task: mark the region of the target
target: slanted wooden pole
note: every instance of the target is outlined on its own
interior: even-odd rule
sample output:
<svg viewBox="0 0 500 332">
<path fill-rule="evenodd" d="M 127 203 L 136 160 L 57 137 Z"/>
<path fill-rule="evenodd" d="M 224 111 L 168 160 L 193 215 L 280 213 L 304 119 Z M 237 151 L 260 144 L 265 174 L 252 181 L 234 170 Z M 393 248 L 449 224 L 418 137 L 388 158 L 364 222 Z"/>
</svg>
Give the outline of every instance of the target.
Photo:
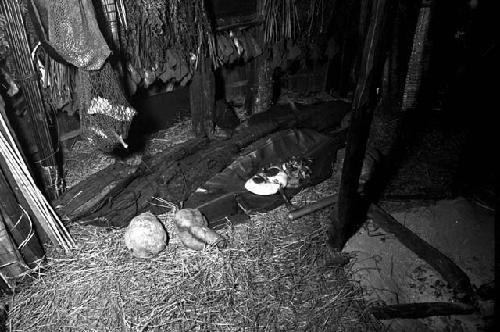
<svg viewBox="0 0 500 332">
<path fill-rule="evenodd" d="M 475 309 L 472 305 L 460 303 L 434 302 L 421 302 L 417 303 L 409 303 L 390 305 L 380 305 L 369 308 L 370 313 L 374 315 L 376 319 L 385 320 L 393 319 L 397 318 L 410 319 L 424 318 L 434 316 L 468 315 L 474 313 Z"/>
<path fill-rule="evenodd" d="M 423 0 L 420 8 L 414 36 L 412 49 L 408 65 L 408 69 L 405 81 L 404 91 L 402 101 L 402 111 L 410 111 L 415 109 L 419 103 L 422 87 L 422 83 L 428 70 L 429 64 L 429 59 L 430 47 L 429 43 L 430 23 L 436 5 L 436 1 L 430 0 Z"/>
<path fill-rule="evenodd" d="M 370 125 L 374 109 L 377 103 L 377 91 L 389 43 L 391 38 L 389 32 L 393 22 L 397 1 L 381 0 L 374 0 L 372 4 L 371 19 L 363 50 L 363 55 L 353 101 L 351 125 L 347 137 L 345 157 L 342 172 L 342 176 L 338 206 L 334 213 L 329 231 L 329 244 L 336 249 L 342 249 L 348 239 L 355 231 L 358 225 L 365 220 L 367 205 L 357 192 L 358 184 L 366 148 Z"/>
</svg>

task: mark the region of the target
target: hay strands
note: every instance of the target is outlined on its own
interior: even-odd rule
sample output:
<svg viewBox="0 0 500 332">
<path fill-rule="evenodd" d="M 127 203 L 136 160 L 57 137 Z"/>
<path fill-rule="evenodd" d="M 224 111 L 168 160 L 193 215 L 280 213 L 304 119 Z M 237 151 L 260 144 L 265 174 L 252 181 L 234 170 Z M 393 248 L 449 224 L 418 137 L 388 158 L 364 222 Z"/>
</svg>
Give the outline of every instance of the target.
<svg viewBox="0 0 500 332">
<path fill-rule="evenodd" d="M 10 133 L 5 119 L 0 113 L 0 153 L 13 177 L 16 184 L 22 196 L 28 204 L 36 219 L 54 244 L 58 244 L 67 251 L 75 247 L 75 243 L 71 236 L 57 215 L 36 185 L 20 152 L 16 145 L 13 137 Z"/>
<path fill-rule="evenodd" d="M 198 252 L 184 247 L 176 233 L 173 217 L 174 203 L 156 197 L 155 203 L 167 207 L 166 212 L 158 216 L 164 225 L 170 237 L 168 247 L 153 259 L 138 259 L 131 257 L 123 243 L 124 229 L 106 230 L 91 226 L 71 225 L 71 232 L 81 245 L 70 257 L 57 248 L 50 248 L 47 253 L 49 267 L 31 285 L 17 293 L 10 306 L 9 318 L 13 331 L 38 331 L 42 332 L 85 331 L 263 331 L 378 331 L 378 324 L 362 306 L 362 294 L 355 284 L 349 284 L 349 276 L 336 263 L 342 256 L 326 247 L 324 234 L 328 225 L 327 211 L 318 212 L 316 216 L 285 222 L 286 210 L 282 207 L 264 214 L 251 215 L 251 223 L 233 224 L 228 220 L 225 228 L 218 230 L 228 241 L 230 246 L 223 250 L 210 247 Z M 307 202 L 332 193 L 333 185 L 332 181 L 304 191 L 293 198 L 295 203 Z"/>
<path fill-rule="evenodd" d="M 292 0 L 272 1 L 274 0 L 264 0 L 263 7 L 265 15 L 264 24 L 264 40 L 268 43 L 274 43 L 282 40 L 294 38 L 297 34 L 300 27 L 296 2 Z"/>
</svg>

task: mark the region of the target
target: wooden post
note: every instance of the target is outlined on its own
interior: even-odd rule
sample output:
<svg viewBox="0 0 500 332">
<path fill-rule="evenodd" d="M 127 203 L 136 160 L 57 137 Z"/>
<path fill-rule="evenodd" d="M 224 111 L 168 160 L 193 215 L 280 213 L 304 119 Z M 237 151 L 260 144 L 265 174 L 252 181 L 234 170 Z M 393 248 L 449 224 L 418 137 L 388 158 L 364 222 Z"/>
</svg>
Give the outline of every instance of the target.
<svg viewBox="0 0 500 332">
<path fill-rule="evenodd" d="M 264 25 L 260 25 L 255 28 L 255 33 L 254 37 L 256 41 L 262 48 L 262 54 L 251 60 L 249 67 L 252 72 L 248 76 L 248 87 L 246 91 L 245 102 L 245 107 L 248 111 L 250 115 L 266 111 L 271 107 L 273 90 L 273 69 L 269 59 L 270 55 L 270 51 L 264 37 Z M 264 0 L 256 0 L 256 8 L 257 16 L 264 17 L 265 15 Z"/>
<path fill-rule="evenodd" d="M 364 43 L 363 56 L 355 91 L 352 109 L 353 114 L 347 138 L 345 157 L 343 168 L 338 207 L 334 213 L 329 231 L 329 244 L 334 248 L 339 250 L 343 248 L 348 239 L 355 231 L 357 226 L 365 219 L 367 206 L 357 193 L 358 183 L 364 157 L 370 125 L 374 109 L 377 103 L 377 90 L 385 59 L 385 55 L 391 36 L 386 32 L 390 31 L 397 2 L 388 0 L 374 0 L 372 4 L 371 21 L 367 36 Z"/>
<path fill-rule="evenodd" d="M 422 82 L 425 78 L 425 75 L 427 71 L 429 59 L 429 45 L 428 37 L 430 29 L 430 21 L 434 11 L 435 1 L 429 0 L 424 0 L 422 3 L 417 21 L 415 33 L 413 41 L 413 46 L 409 62 L 402 102 L 402 110 L 405 111 L 414 110 L 417 106 L 420 100 Z"/>
<path fill-rule="evenodd" d="M 386 86 L 383 90 L 386 107 L 394 113 L 400 113 L 401 106 L 410 56 L 412 52 L 412 43 L 415 33 L 416 21 L 418 14 L 418 3 L 404 1 L 400 1 L 393 27 L 392 44 L 389 51 L 386 82 Z"/>
<path fill-rule="evenodd" d="M 199 59 L 198 67 L 193 76 L 190 86 L 190 104 L 193 128 L 194 132 L 197 137 L 211 137 L 213 133 L 214 129 L 215 95 L 215 78 L 213 70 L 211 66 L 210 59 L 203 57 Z"/>
</svg>

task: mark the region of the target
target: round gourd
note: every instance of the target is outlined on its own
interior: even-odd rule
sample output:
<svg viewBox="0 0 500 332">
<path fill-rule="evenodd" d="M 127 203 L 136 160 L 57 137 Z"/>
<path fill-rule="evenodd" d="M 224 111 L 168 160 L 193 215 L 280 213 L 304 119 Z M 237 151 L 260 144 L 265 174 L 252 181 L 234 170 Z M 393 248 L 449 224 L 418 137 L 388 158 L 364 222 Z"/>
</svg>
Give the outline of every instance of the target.
<svg viewBox="0 0 500 332">
<path fill-rule="evenodd" d="M 125 245 L 131 252 L 133 256 L 140 258 L 150 258 L 155 256 L 165 249 L 168 240 L 167 233 L 163 225 L 156 216 L 149 212 L 146 212 L 134 217 L 127 228 L 124 237 Z"/>
</svg>

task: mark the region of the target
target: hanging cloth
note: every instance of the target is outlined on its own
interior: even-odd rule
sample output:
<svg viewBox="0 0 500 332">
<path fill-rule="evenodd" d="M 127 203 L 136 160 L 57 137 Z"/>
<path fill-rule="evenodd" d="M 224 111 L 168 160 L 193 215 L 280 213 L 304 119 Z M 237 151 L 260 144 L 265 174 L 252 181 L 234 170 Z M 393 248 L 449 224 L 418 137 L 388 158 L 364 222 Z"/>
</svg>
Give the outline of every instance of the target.
<svg viewBox="0 0 500 332">
<path fill-rule="evenodd" d="M 91 0 L 49 0 L 48 13 L 48 33 L 49 43 L 56 51 L 56 52 L 68 62 L 82 69 L 89 70 L 97 70 L 101 68 L 110 53 L 110 49 L 106 43 L 102 34 L 99 29 L 93 5 Z"/>
</svg>

